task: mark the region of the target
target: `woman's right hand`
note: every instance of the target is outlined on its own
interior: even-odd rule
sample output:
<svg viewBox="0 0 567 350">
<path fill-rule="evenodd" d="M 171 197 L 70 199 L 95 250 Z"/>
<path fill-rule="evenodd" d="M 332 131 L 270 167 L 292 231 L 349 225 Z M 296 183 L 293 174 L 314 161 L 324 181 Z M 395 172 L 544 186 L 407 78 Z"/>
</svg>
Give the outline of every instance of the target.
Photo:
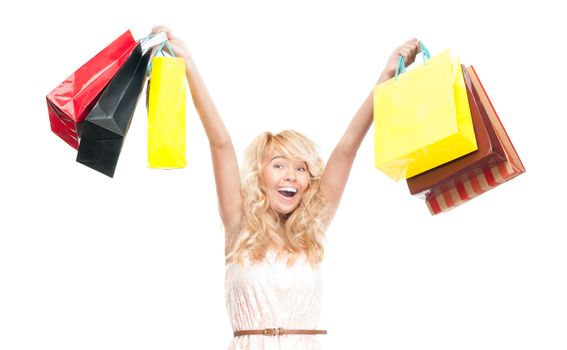
<svg viewBox="0 0 567 350">
<path fill-rule="evenodd" d="M 185 58 L 187 64 L 192 58 L 188 49 L 185 43 L 179 38 L 173 35 L 170 28 L 163 25 L 159 25 L 152 28 L 151 34 L 155 34 L 161 32 L 166 32 L 168 39 L 168 44 L 173 51 L 176 57 L 181 57 Z"/>
</svg>

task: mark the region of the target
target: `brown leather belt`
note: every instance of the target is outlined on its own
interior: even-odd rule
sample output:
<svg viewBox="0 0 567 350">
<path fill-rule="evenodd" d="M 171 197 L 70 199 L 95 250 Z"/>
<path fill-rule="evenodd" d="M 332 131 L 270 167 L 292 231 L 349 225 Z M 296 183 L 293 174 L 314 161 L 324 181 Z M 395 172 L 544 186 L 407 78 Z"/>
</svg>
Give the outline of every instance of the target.
<svg viewBox="0 0 567 350">
<path fill-rule="evenodd" d="M 285 329 L 280 327 L 278 328 L 269 328 L 258 330 L 242 330 L 234 331 L 234 337 L 245 335 L 255 335 L 276 336 L 290 334 L 317 335 L 315 334 L 327 334 L 327 330 L 318 330 L 296 329 Z"/>
</svg>

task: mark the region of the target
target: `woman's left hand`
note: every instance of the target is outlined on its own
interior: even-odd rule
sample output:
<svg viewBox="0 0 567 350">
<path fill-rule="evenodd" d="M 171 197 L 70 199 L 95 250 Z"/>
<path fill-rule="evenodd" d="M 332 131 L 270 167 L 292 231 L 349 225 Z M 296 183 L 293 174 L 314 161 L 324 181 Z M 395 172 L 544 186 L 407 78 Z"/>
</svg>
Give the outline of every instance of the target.
<svg viewBox="0 0 567 350">
<path fill-rule="evenodd" d="M 388 79 L 394 77 L 395 72 L 398 65 L 400 55 L 404 57 L 404 62 L 407 67 L 414 62 L 417 54 L 421 51 L 418 39 L 414 38 L 409 40 L 402 45 L 395 49 L 389 58 L 382 74 L 382 77 Z"/>
</svg>

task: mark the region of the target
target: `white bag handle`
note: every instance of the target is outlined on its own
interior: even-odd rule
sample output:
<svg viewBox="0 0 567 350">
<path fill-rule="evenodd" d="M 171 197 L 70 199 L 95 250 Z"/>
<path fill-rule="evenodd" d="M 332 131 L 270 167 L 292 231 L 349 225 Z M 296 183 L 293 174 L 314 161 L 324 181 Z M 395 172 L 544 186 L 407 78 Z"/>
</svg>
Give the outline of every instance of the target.
<svg viewBox="0 0 567 350">
<path fill-rule="evenodd" d="M 151 35 L 143 39 L 141 39 L 142 47 L 142 52 L 145 53 L 150 49 L 167 41 L 168 40 L 166 32 L 160 32 L 154 35 L 150 34 Z"/>
</svg>

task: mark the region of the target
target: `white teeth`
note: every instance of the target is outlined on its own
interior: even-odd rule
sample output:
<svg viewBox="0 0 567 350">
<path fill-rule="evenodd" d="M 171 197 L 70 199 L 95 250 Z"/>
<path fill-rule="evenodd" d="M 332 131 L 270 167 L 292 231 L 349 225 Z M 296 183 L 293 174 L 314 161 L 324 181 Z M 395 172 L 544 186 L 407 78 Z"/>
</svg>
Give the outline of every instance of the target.
<svg viewBox="0 0 567 350">
<path fill-rule="evenodd" d="M 281 191 L 285 191 L 290 192 L 297 193 L 298 190 L 296 188 L 290 187 L 279 187 L 278 190 Z"/>
</svg>

